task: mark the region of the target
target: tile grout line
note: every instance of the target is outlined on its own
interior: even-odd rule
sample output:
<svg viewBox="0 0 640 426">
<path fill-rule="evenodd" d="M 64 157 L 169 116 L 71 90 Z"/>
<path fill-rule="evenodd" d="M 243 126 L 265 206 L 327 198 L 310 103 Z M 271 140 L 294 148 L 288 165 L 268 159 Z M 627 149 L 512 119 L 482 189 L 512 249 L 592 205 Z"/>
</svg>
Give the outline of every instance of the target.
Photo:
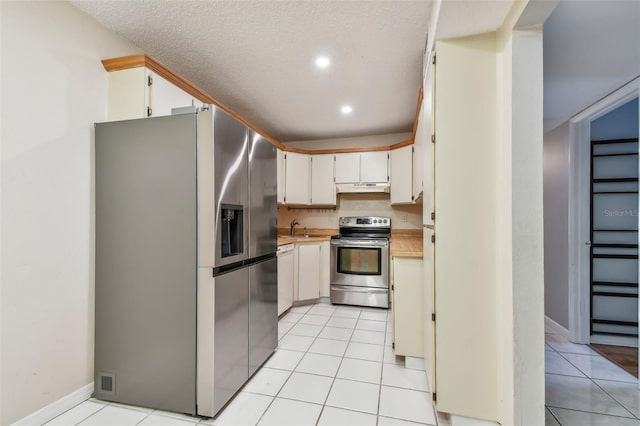
<svg viewBox="0 0 640 426">
<path fill-rule="evenodd" d="M 351 339 L 355 330 L 355 324 L 352 331 L 346 347 L 335 374 L 333 378 L 322 407 L 317 419 L 314 425 L 318 426 L 323 413 L 327 402 L 332 390 L 341 367 L 344 359 L 344 355 L 345 355 L 351 342 Z M 356 318 L 356 325 L 362 312 L 361 309 Z M 334 316 L 332 315 L 330 318 Z M 334 313 L 335 315 L 335 310 Z"/>
<path fill-rule="evenodd" d="M 257 426 L 270 408 L 275 400 L 276 400 L 277 396 L 284 387 L 295 370 L 304 357 L 304 354 L 290 372 L 287 378 L 278 391 L 272 398 L 270 402 L 265 409 L 258 419 L 254 424 L 254 426 Z M 302 317 L 294 323 L 295 324 L 286 331 L 283 338 L 288 335 L 293 326 L 297 325 Z M 306 312 L 302 314 L 302 316 L 306 315 L 311 308 L 309 308 Z M 278 346 L 279 346 L 280 339 L 278 339 Z M 280 349 L 279 347 L 275 349 Z M 264 365 L 260 367 L 261 369 Z M 287 313 L 285 316 L 289 314 Z M 237 395 L 233 397 L 235 398 Z M 280 320 L 277 321 L 280 322 Z"/>
<path fill-rule="evenodd" d="M 628 382 L 617 380 L 594 378 L 590 376 L 567 358 L 563 355 L 563 353 L 558 352 L 562 357 L 564 359 L 572 365 L 572 366 L 585 375 L 585 377 L 591 380 L 595 379 L 599 380 L 603 380 L 612 381 L 620 383 L 629 383 L 633 384 L 635 382 Z M 596 355 L 590 355 L 570 353 L 570 354 L 575 355 L 577 355 L 599 357 L 609 362 L 616 367 L 628 374 L 630 373 L 628 373 L 610 361 L 603 357 L 598 354 Z"/>
<path fill-rule="evenodd" d="M 589 378 L 594 385 L 600 389 L 613 400 L 619 404 L 622 407 L 630 414 L 631 414 L 633 419 L 638 419 L 638 416 L 631 412 L 631 410 L 627 408 L 627 406 L 621 402 L 602 387 L 593 379 Z"/>
<path fill-rule="evenodd" d="M 545 404 L 545 408 L 556 421 L 560 426 L 563 426 L 559 420 L 556 416 L 551 410 L 549 406 Z"/>
<path fill-rule="evenodd" d="M 622 416 L 613 414 L 607 414 L 599 412 L 588 411 L 575 409 L 573 408 L 568 408 L 551 405 L 545 405 L 545 407 L 552 408 L 554 408 L 564 410 L 575 412 L 590 414 L 593 414 L 606 417 L 612 417 L 621 419 L 636 420 L 637 420 L 635 416 L 629 417 Z"/>
<path fill-rule="evenodd" d="M 106 402 L 103 407 L 92 413 L 75 424 L 75 425 L 79 425 L 83 422 L 97 413 L 101 411 L 111 404 L 107 403 Z M 45 423 L 45 425 L 47 424 L 66 413 L 72 409 L 76 407 L 89 400 L 89 398 L 84 401 L 79 404 L 78 404 L 62 413 Z"/>
</svg>

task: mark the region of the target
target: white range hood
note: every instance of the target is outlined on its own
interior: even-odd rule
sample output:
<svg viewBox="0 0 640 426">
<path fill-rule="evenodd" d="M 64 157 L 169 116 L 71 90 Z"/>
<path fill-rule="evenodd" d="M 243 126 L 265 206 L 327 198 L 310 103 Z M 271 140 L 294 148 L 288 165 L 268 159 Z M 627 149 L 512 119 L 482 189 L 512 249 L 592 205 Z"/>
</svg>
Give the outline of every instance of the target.
<svg viewBox="0 0 640 426">
<path fill-rule="evenodd" d="M 342 183 L 340 184 L 336 184 L 337 193 L 374 193 L 372 192 L 381 193 L 390 193 L 390 187 L 389 183 Z"/>
</svg>

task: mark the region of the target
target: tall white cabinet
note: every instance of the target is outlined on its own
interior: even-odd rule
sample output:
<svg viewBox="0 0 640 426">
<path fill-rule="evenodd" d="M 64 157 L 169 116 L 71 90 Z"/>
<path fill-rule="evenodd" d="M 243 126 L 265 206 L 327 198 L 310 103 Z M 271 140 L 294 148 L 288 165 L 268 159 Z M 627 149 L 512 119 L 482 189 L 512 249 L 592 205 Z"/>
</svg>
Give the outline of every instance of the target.
<svg viewBox="0 0 640 426">
<path fill-rule="evenodd" d="M 285 171 L 285 154 L 286 153 L 279 149 L 277 151 L 277 203 L 280 204 L 284 203 L 285 193 L 285 180 L 286 176 Z"/>
<path fill-rule="evenodd" d="M 332 154 L 326 154 L 322 155 L 311 155 L 311 200 L 310 204 L 317 205 L 336 205 L 336 193 L 334 177 L 334 172 L 335 156 Z"/>
<path fill-rule="evenodd" d="M 310 155 L 288 152 L 287 151 L 285 161 L 285 187 L 284 202 L 288 204 L 311 204 L 310 188 L 311 166 Z"/>
<path fill-rule="evenodd" d="M 404 147 L 392 150 L 390 153 L 390 200 L 391 204 L 408 204 L 413 203 L 414 199 L 413 190 L 413 173 L 415 168 L 413 167 L 414 149 L 413 145 L 409 145 Z"/>
</svg>

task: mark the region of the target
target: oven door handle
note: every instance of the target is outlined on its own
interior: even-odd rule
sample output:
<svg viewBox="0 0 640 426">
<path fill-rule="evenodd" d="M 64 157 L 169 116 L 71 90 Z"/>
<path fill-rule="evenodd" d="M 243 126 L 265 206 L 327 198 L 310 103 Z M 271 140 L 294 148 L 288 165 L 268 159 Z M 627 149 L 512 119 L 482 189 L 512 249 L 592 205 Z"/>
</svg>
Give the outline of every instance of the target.
<svg viewBox="0 0 640 426">
<path fill-rule="evenodd" d="M 344 247 L 351 247 L 349 246 L 358 247 L 366 246 L 371 247 L 387 247 L 389 244 L 388 240 L 383 242 L 379 241 L 375 241 L 355 240 L 331 240 L 331 245 L 339 246 Z"/>
</svg>

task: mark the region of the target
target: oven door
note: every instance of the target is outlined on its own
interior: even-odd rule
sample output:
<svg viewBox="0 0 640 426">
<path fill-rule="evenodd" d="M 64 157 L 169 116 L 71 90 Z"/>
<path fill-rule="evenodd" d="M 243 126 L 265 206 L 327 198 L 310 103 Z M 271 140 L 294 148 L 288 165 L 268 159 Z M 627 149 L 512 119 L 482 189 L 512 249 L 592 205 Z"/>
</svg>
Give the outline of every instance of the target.
<svg viewBox="0 0 640 426">
<path fill-rule="evenodd" d="M 345 239 L 333 239 L 331 243 L 331 284 L 346 286 L 389 288 L 389 240 Z"/>
</svg>

